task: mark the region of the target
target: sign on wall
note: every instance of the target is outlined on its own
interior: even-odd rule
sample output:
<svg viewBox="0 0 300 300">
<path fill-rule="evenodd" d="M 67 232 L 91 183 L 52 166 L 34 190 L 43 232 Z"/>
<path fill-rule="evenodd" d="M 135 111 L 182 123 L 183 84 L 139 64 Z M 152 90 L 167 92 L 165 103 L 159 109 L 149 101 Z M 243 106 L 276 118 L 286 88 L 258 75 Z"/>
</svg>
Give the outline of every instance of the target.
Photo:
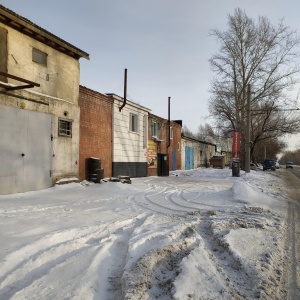
<svg viewBox="0 0 300 300">
<path fill-rule="evenodd" d="M 157 146 L 155 142 L 151 140 L 151 142 L 149 139 L 148 144 L 148 168 L 157 168 Z"/>
<path fill-rule="evenodd" d="M 234 133 L 233 131 L 233 135 L 232 150 L 232 158 L 234 158 L 239 159 L 240 157 L 240 144 L 241 132 L 237 131 L 235 131 Z"/>
</svg>

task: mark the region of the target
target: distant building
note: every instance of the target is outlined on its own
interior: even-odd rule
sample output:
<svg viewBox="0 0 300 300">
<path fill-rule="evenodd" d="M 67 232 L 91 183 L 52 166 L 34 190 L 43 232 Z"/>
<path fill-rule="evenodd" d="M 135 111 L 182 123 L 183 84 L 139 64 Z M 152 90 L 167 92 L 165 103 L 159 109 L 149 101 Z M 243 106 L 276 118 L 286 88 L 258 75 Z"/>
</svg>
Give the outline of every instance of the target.
<svg viewBox="0 0 300 300">
<path fill-rule="evenodd" d="M 181 124 L 171 121 L 170 122 L 170 132 L 168 127 L 168 120 L 162 118 L 155 115 L 149 113 L 148 120 L 148 176 L 158 176 L 169 175 L 169 171 L 181 169 Z"/>
<path fill-rule="evenodd" d="M 216 145 L 208 142 L 198 140 L 182 135 L 181 139 L 182 153 L 182 169 L 187 170 L 194 169 L 200 167 L 209 167 L 209 159 L 216 154 Z"/>
<path fill-rule="evenodd" d="M 6 194 L 46 188 L 55 183 L 57 179 L 68 176 L 78 176 L 79 144 L 79 108 L 78 103 L 80 72 L 79 58 L 90 59 L 88 54 L 35 24 L 0 5 L 0 126 L 1 130 L 0 147 L 0 194 Z"/>
</svg>

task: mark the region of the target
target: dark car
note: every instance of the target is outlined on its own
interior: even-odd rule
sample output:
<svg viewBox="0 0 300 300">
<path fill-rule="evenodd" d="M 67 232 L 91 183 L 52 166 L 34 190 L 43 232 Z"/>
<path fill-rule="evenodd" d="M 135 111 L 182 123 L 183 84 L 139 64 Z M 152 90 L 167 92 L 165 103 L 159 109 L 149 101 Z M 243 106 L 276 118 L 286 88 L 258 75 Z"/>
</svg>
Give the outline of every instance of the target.
<svg viewBox="0 0 300 300">
<path fill-rule="evenodd" d="M 263 165 L 263 171 L 268 170 L 270 170 L 275 171 L 276 169 L 276 164 L 274 160 L 270 159 L 265 159 Z"/>
<path fill-rule="evenodd" d="M 286 169 L 289 168 L 293 169 L 293 162 L 289 161 L 287 161 L 286 164 Z"/>
</svg>

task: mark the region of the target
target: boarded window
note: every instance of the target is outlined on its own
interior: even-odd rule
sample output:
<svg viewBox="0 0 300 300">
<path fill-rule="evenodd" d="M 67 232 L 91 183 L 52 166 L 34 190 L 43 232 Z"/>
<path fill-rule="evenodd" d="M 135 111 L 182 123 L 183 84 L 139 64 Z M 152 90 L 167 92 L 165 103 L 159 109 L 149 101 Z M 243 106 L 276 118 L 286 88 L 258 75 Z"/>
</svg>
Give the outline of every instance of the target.
<svg viewBox="0 0 300 300">
<path fill-rule="evenodd" d="M 133 132 L 138 132 L 138 115 L 131 113 L 130 114 L 130 126 L 129 130 Z"/>
<path fill-rule="evenodd" d="M 46 66 L 47 64 L 47 54 L 38 50 L 34 48 L 32 50 L 32 60 L 35 62 Z"/>
<path fill-rule="evenodd" d="M 58 134 L 61 136 L 67 136 L 71 137 L 72 135 L 72 122 L 67 120 L 60 119 L 59 122 Z"/>
</svg>

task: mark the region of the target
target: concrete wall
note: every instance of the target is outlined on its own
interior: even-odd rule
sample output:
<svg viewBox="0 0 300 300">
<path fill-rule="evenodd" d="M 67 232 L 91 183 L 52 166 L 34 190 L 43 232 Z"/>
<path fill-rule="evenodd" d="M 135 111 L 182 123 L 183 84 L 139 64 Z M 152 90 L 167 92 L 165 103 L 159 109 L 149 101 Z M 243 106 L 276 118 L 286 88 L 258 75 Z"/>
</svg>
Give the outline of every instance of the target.
<svg viewBox="0 0 300 300">
<path fill-rule="evenodd" d="M 8 31 L 7 40 L 7 72 L 10 74 L 27 79 L 27 80 L 39 83 L 42 86 L 33 88 L 33 90 L 50 96 L 65 99 L 75 104 L 77 103 L 79 91 L 80 71 L 79 61 L 44 44 L 7 26 L 4 24 L 0 23 L 0 28 Z M 34 48 L 47 54 L 47 66 L 42 65 L 32 61 L 32 49 Z M 9 83 L 18 84 L 20 83 L 12 79 L 8 79 Z M 1 39 L 0 44 L 6 42 Z"/>
<path fill-rule="evenodd" d="M 26 90 L 22 89 L 14 91 L 7 91 L 3 88 L 0 88 L 0 104 L 28 110 L 51 114 L 53 122 L 52 127 L 53 151 L 52 170 L 52 183 L 55 183 L 57 179 L 70 176 L 78 176 L 79 146 L 79 114 L 80 112 L 78 104 L 79 84 L 79 61 L 21 33 L 9 27 L 4 24 L 0 23 L 1 30 L 7 31 L 7 41 L 0 39 L 0 49 L 4 49 L 3 43 L 6 43 L 7 53 L 7 73 L 38 83 L 42 86 Z M 60 118 L 65 119 L 72 122 L 72 137 L 58 136 L 58 124 Z M 32 61 L 32 47 L 47 53 L 47 66 L 41 65 Z M 24 85 L 24 83 L 9 78 L 6 80 L 0 78 L 1 83 L 7 82 L 11 85 Z"/>
<path fill-rule="evenodd" d="M 52 183 L 54 184 L 59 178 L 70 176 L 78 176 L 79 144 L 79 107 L 62 99 L 52 98 L 45 95 L 37 94 L 32 92 L 28 91 L 19 91 L 16 93 L 10 92 L 6 94 L 0 94 L 0 104 L 15 107 L 21 109 L 36 111 L 53 115 L 52 133 L 53 143 L 52 142 L 53 147 L 52 151 L 53 153 L 52 168 Z M 59 118 L 71 120 L 72 122 L 72 137 L 58 136 L 58 124 Z M 64 116 L 66 112 L 68 116 Z M 38 122 L 35 126 L 39 126 Z"/>
<path fill-rule="evenodd" d="M 188 138 L 186 137 L 182 137 L 181 142 L 182 153 L 181 154 L 181 161 L 182 167 L 184 170 L 185 162 L 185 147 L 192 147 L 194 150 L 194 170 L 195 168 L 204 167 L 208 167 L 209 165 L 209 159 L 216 153 L 215 150 L 215 145 L 195 140 L 195 139 Z"/>
<path fill-rule="evenodd" d="M 112 177 L 112 112 L 113 100 L 112 98 L 82 86 L 80 86 L 79 91 L 80 122 L 79 165 L 79 176 L 80 180 L 86 179 L 86 167 L 85 162 L 87 158 L 93 157 L 100 158 L 101 162 L 101 166 L 104 170 L 104 177 Z"/>
</svg>

